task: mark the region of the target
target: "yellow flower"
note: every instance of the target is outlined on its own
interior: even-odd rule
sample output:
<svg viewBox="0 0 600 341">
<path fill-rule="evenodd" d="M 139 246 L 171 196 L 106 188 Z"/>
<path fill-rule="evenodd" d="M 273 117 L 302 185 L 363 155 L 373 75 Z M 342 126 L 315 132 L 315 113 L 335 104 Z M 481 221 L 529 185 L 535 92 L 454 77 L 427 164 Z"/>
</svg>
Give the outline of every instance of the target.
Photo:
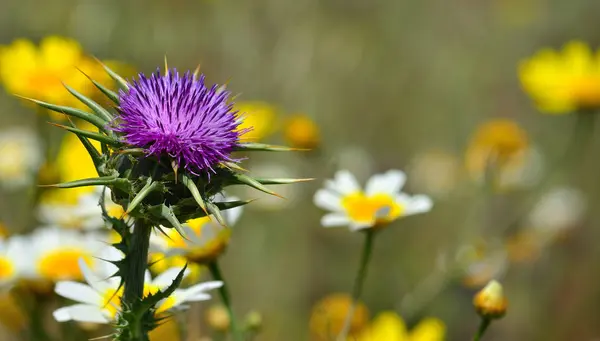
<svg viewBox="0 0 600 341">
<path fill-rule="evenodd" d="M 344 324 L 347 315 L 352 303 L 351 297 L 346 294 L 331 294 L 315 304 L 312 310 L 310 320 L 310 326 L 311 334 L 318 340 L 332 340 L 339 334 Z M 363 303 L 358 303 L 355 308 L 350 327 L 350 335 L 355 335 L 365 327 L 369 318 L 369 313 L 367 308 Z"/>
<path fill-rule="evenodd" d="M 70 94 L 64 87 L 63 82 L 87 97 L 92 96 L 95 92 L 93 84 L 77 69 L 81 70 L 98 82 L 106 84 L 111 81 L 98 63 L 84 54 L 79 43 L 74 40 L 56 36 L 48 36 L 41 41 L 39 47 L 34 45 L 31 41 L 24 39 L 15 40 L 12 44 L 0 47 L 0 79 L 8 92 L 57 104 L 81 108 L 83 104 Z M 55 114 L 57 118 L 61 118 L 61 114 Z"/>
<path fill-rule="evenodd" d="M 242 139 L 246 141 L 256 142 L 263 139 L 274 131 L 276 116 L 276 108 L 267 103 L 258 101 L 253 101 L 249 102 L 240 102 L 236 103 L 235 108 L 240 116 L 243 117 L 243 121 L 238 128 L 239 130 L 248 129 L 252 129 L 243 135 L 242 134 Z"/>
<path fill-rule="evenodd" d="M 522 62 L 519 68 L 519 74 L 523 88 L 532 98 L 541 111 L 554 114 L 561 114 L 581 110 L 590 110 L 600 108 L 600 55 L 592 51 L 588 45 L 579 41 L 572 41 L 565 45 L 562 51 L 558 52 L 550 49 L 543 49 L 531 58 Z"/>
<path fill-rule="evenodd" d="M 297 148 L 312 149 L 317 147 L 320 142 L 320 133 L 319 128 L 312 119 L 305 115 L 297 114 L 286 119 L 284 125 L 284 136 L 288 144 L 293 147 Z"/>
<path fill-rule="evenodd" d="M 408 331 L 404 322 L 401 317 L 394 312 L 381 312 L 372 322 L 355 340 L 358 341 L 439 341 L 444 340 L 445 334 L 445 326 L 443 322 L 436 318 L 427 318 L 420 322 L 412 331 Z"/>
<path fill-rule="evenodd" d="M 534 151 L 530 148 L 527 133 L 514 121 L 507 119 L 493 119 L 483 124 L 477 129 L 472 137 L 465 154 L 465 162 L 467 171 L 474 179 L 482 181 L 486 179 L 493 185 L 500 188 L 531 182 L 531 176 L 536 174 L 538 165 Z"/>
</svg>

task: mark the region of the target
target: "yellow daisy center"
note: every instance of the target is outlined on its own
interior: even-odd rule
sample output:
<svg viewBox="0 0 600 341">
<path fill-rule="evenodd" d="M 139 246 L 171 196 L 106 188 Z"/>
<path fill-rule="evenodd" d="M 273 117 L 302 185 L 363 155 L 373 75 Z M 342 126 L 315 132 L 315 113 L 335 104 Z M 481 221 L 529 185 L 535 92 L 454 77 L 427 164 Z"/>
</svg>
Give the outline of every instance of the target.
<svg viewBox="0 0 600 341">
<path fill-rule="evenodd" d="M 390 195 L 381 193 L 369 196 L 362 192 L 355 192 L 346 196 L 342 200 L 342 205 L 351 219 L 356 222 L 367 223 L 382 223 L 389 222 L 399 217 L 404 212 L 404 207 L 395 202 L 394 198 Z"/>
<path fill-rule="evenodd" d="M 121 205 L 116 204 L 108 206 L 107 209 L 107 215 L 113 218 L 120 219 L 125 217 L 125 211 Z"/>
<path fill-rule="evenodd" d="M 113 320 L 120 309 L 121 305 L 121 297 L 123 293 L 122 288 L 117 291 L 113 289 L 108 289 L 102 296 L 102 307 L 109 315 Z"/>
<path fill-rule="evenodd" d="M 9 259 L 5 257 L 0 257 L 0 281 L 8 279 L 14 276 L 15 272 L 15 266 L 13 262 Z"/>
<path fill-rule="evenodd" d="M 90 266 L 93 262 L 93 257 L 88 251 L 74 248 L 67 249 L 63 248 L 63 249 L 52 250 L 41 257 L 38 264 L 38 272 L 45 278 L 53 281 L 66 280 L 81 280 L 83 276 L 79 267 L 79 259 L 83 259 Z"/>
</svg>

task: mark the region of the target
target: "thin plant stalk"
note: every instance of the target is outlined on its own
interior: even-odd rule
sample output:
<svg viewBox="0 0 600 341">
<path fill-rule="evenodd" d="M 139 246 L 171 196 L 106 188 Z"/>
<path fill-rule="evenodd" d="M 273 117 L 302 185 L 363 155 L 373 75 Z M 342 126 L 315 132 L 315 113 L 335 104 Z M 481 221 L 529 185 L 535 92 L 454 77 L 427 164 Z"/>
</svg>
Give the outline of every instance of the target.
<svg viewBox="0 0 600 341">
<path fill-rule="evenodd" d="M 338 341 L 346 341 L 350 329 L 351 323 L 357 303 L 361 296 L 364 283 L 367 276 L 367 271 L 372 252 L 374 238 L 375 232 L 374 228 L 368 228 L 365 233 L 365 240 L 363 246 L 359 268 L 355 279 L 352 294 L 352 303 L 344 322 L 343 326 L 337 338 Z"/>
<path fill-rule="evenodd" d="M 208 267 L 214 280 L 223 282 L 223 285 L 219 288 L 219 292 L 221 299 L 227 310 L 229 317 L 230 322 L 229 325 L 230 332 L 234 341 L 242 341 L 243 339 L 239 329 L 237 326 L 236 318 L 232 306 L 229 292 L 228 287 L 223 277 L 219 266 L 216 259 L 208 264 Z"/>
<path fill-rule="evenodd" d="M 144 219 L 138 219 L 135 223 L 134 231 L 132 235 L 130 252 L 127 256 L 129 260 L 129 268 L 127 272 L 123 273 L 124 287 L 123 300 L 123 304 L 130 307 L 143 298 L 144 292 L 144 287 L 145 273 L 147 268 L 150 239 L 152 228 Z M 147 330 L 142 326 L 141 321 L 137 321 L 137 325 L 134 324 L 129 326 L 131 334 L 133 340 L 143 341 L 148 340 Z"/>
<path fill-rule="evenodd" d="M 485 333 L 489 326 L 491 322 L 491 319 L 487 318 L 482 318 L 481 322 L 477 331 L 473 338 L 473 341 L 479 341 L 481 338 Z"/>
</svg>

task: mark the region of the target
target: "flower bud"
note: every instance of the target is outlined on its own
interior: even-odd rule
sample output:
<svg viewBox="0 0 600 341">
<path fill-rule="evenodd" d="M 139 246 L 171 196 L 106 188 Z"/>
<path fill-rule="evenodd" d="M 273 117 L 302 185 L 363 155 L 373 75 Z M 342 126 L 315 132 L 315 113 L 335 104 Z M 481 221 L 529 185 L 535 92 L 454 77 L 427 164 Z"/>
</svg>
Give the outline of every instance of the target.
<svg viewBox="0 0 600 341">
<path fill-rule="evenodd" d="M 207 310 L 206 315 L 206 319 L 209 326 L 218 331 L 222 331 L 224 332 L 228 330 L 230 323 L 230 319 L 227 311 L 225 307 L 221 305 L 213 305 Z"/>
<path fill-rule="evenodd" d="M 507 305 L 507 300 L 504 295 L 502 286 L 499 282 L 492 280 L 481 290 L 474 297 L 473 303 L 477 312 L 481 317 L 489 319 L 497 319 L 502 317 L 506 313 Z"/>
<path fill-rule="evenodd" d="M 251 311 L 246 315 L 245 319 L 245 323 L 246 329 L 251 331 L 258 332 L 262 327 L 263 323 L 263 319 L 262 314 L 261 314 L 257 311 Z"/>
</svg>

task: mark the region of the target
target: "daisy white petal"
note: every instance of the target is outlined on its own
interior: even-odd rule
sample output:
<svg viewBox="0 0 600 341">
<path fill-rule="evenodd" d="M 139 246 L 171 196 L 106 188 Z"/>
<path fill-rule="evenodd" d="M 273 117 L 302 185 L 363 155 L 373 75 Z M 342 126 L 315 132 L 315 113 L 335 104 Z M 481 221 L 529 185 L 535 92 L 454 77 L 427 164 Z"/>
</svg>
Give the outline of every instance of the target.
<svg viewBox="0 0 600 341">
<path fill-rule="evenodd" d="M 96 306 L 85 304 L 78 304 L 70 306 L 64 307 L 54 311 L 53 315 L 58 322 L 63 322 L 71 320 L 76 321 L 83 322 L 98 323 L 105 324 L 110 322 L 105 316 L 100 308 Z"/>
<path fill-rule="evenodd" d="M 321 224 L 325 227 L 336 227 L 348 225 L 350 221 L 350 220 L 347 215 L 346 215 L 342 213 L 331 213 L 324 215 L 321 219 Z"/>
<path fill-rule="evenodd" d="M 340 197 L 328 190 L 320 189 L 315 193 L 314 200 L 315 205 L 323 209 L 329 210 L 337 212 L 342 212 L 343 210 Z"/>
<path fill-rule="evenodd" d="M 66 281 L 58 282 L 55 287 L 55 292 L 59 295 L 77 302 L 92 304 L 96 304 L 101 297 L 99 295 L 93 288 L 87 285 L 78 282 Z"/>
<path fill-rule="evenodd" d="M 343 194 L 350 194 L 361 190 L 360 186 L 353 174 L 346 170 L 339 170 L 335 175 L 335 181 L 338 191 Z"/>
<path fill-rule="evenodd" d="M 178 268 L 173 267 L 163 272 L 159 275 L 153 280 L 150 282 L 154 285 L 161 289 L 161 290 L 171 285 L 178 275 L 181 270 L 182 269 Z M 184 276 L 188 274 L 190 269 L 186 269 Z"/>
<path fill-rule="evenodd" d="M 425 195 L 416 195 L 411 198 L 407 203 L 404 209 L 403 215 L 410 215 L 428 212 L 432 209 L 433 205 L 431 198 Z"/>
</svg>

